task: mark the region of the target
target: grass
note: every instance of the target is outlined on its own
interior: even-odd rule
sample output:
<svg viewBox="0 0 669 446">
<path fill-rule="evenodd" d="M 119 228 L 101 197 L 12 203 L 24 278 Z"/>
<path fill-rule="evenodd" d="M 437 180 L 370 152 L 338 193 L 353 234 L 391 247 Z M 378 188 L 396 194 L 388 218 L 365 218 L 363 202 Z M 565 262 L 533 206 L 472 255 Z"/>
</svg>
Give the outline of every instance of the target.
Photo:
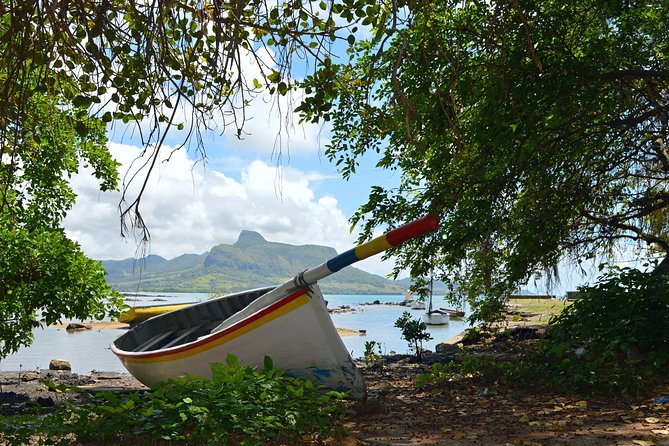
<svg viewBox="0 0 669 446">
<path fill-rule="evenodd" d="M 533 313 L 542 315 L 534 317 L 539 319 L 535 322 L 547 322 L 550 316 L 561 313 L 565 307 L 572 303 L 566 300 L 550 299 L 510 299 L 508 303 L 509 307 L 514 310 L 525 313 Z"/>
</svg>

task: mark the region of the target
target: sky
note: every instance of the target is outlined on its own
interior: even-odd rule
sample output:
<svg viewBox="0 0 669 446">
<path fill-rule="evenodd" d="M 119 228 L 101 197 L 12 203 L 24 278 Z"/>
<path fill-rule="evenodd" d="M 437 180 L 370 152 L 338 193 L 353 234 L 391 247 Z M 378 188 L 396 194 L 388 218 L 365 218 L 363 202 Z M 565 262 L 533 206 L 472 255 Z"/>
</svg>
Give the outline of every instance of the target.
<svg viewBox="0 0 669 446">
<path fill-rule="evenodd" d="M 170 150 L 184 141 L 183 132 L 171 131 L 161 152 L 161 163 L 151 177 L 141 205 L 141 212 L 151 236 L 148 252 L 170 259 L 182 254 L 207 252 L 217 244 L 234 244 L 242 230 L 258 231 L 267 241 L 299 245 L 314 244 L 332 247 L 340 253 L 355 246 L 358 233 L 349 223 L 350 216 L 365 202 L 372 185 L 391 186 L 399 184 L 399 173 L 375 168 L 376 160 L 370 156 L 363 158 L 357 175 L 346 182 L 324 155 L 330 134 L 330 126 L 313 124 L 300 125 L 298 116 L 291 112 L 303 93 L 297 89 L 290 98 L 274 100 L 267 96 L 257 96 L 245 110 L 246 120 L 242 137 L 238 138 L 232 128 L 222 133 L 223 122 L 216 119 L 207 124 L 218 129 L 203 134 L 202 142 L 207 155 L 205 163 L 195 150 Z M 89 169 L 83 168 L 71 181 L 79 199 L 64 221 L 66 233 L 81 245 L 86 255 L 99 260 L 131 258 L 143 254 L 134 236 L 122 237 L 119 212 L 120 192 L 101 193 Z M 108 131 L 110 153 L 121 164 L 119 171 L 122 178 L 131 176 L 142 163 L 142 145 L 136 128 L 116 123 Z M 381 254 L 359 262 L 354 266 L 369 272 L 385 276 L 393 269 L 392 261 L 381 261 Z M 242 72 L 247 84 L 253 84 L 253 79 L 262 79 L 255 57 L 245 54 Z M 306 73 L 306 67 L 298 64 L 292 72 L 295 79 Z M 188 126 L 189 108 L 179 108 L 181 120 Z M 268 65 L 274 56 L 268 51 L 257 54 Z M 136 185 L 130 188 L 130 197 L 137 191 Z M 148 121 L 139 124 L 145 132 Z M 365 30 L 359 30 L 359 37 L 364 37 Z"/>
<path fill-rule="evenodd" d="M 249 121 L 241 140 L 230 132 L 222 135 L 215 132 L 206 135 L 203 141 L 207 156 L 206 162 L 199 162 L 199 155 L 184 148 L 173 152 L 169 145 L 162 150 L 160 164 L 151 177 L 140 210 L 152 236 L 148 252 L 169 259 L 185 253 L 200 254 L 221 243 L 234 244 L 242 230 L 257 231 L 268 241 L 300 245 L 311 244 L 330 246 L 341 252 L 354 247 L 358 234 L 356 230 L 351 231 L 349 218 L 365 200 L 372 185 L 391 185 L 398 182 L 398 174 L 375 168 L 375 160 L 368 158 L 363 161 L 359 174 L 346 182 L 323 154 L 329 135 L 328 126 L 312 125 L 298 125 L 296 117 L 293 124 L 286 129 L 285 118 L 268 101 L 256 101 L 248 111 Z M 78 196 L 77 203 L 63 223 L 67 234 L 81 245 L 87 255 L 99 260 L 128 258 L 139 255 L 137 240 L 131 235 L 122 238 L 118 206 L 121 198 L 121 192 L 101 193 L 89 169 L 83 168 L 71 181 Z M 121 165 L 119 171 L 122 177 L 135 171 L 141 163 L 142 146 L 128 128 L 117 128 L 109 132 L 109 148 L 112 155 Z M 359 262 L 356 266 L 374 274 L 387 275 L 393 267 L 391 262 L 381 262 L 381 255 Z M 277 158 L 277 137 L 281 138 L 282 159 Z M 177 131 L 169 141 L 176 145 L 182 136 Z M 138 189 L 131 186 L 131 198 Z"/>
</svg>

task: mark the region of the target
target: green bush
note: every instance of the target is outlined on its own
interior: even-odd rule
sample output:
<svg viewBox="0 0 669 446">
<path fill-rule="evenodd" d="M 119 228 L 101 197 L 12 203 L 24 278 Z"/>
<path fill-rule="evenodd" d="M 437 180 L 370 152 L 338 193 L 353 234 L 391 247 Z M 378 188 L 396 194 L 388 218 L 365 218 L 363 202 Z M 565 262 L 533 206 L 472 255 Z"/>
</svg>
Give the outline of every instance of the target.
<svg viewBox="0 0 669 446">
<path fill-rule="evenodd" d="M 211 380 L 190 376 L 164 383 L 152 392 L 122 394 L 101 392 L 82 405 L 73 405 L 42 417 L 8 417 L 0 421 L 0 430 L 11 444 L 28 444 L 36 435 L 41 437 L 42 444 L 70 444 L 73 438 L 82 443 L 107 444 L 154 444 L 158 442 L 181 445 L 251 445 L 300 444 L 304 436 L 317 441 L 336 435 L 344 414 L 342 400 L 345 395 L 338 392 L 326 392 L 309 382 L 289 377 L 282 371 L 273 368 L 270 358 L 266 358 L 265 368 L 259 371 L 239 365 L 235 356 L 229 356 L 226 364 L 211 364 L 213 375 Z"/>
<path fill-rule="evenodd" d="M 417 380 L 417 385 L 443 387 L 457 381 L 459 377 L 466 376 L 483 385 L 510 385 L 519 384 L 554 389 L 560 391 L 567 389 L 583 394 L 635 394 L 667 379 L 666 370 L 669 365 L 669 277 L 626 268 L 609 270 L 594 286 L 581 289 L 580 298 L 552 319 L 543 338 L 538 341 L 533 350 L 526 350 L 523 360 L 508 362 L 469 358 L 458 364 L 434 366 Z M 480 341 L 494 335 L 484 330 L 473 329 L 468 332 L 470 342 Z"/>
<path fill-rule="evenodd" d="M 641 386 L 642 380 L 650 378 L 669 365 L 669 278 L 665 275 L 655 275 L 628 268 L 622 269 L 614 268 L 602 277 L 595 286 L 582 289 L 578 300 L 552 319 L 546 342 L 542 347 L 542 354 L 545 360 L 551 360 L 558 372 L 569 377 L 577 388 L 597 390 L 635 391 Z"/>
<path fill-rule="evenodd" d="M 569 347 L 576 342 L 583 346 L 589 360 L 602 363 L 626 357 L 647 361 L 653 367 L 662 367 L 669 362 L 669 278 L 662 275 L 653 275 L 633 269 L 621 269 L 608 273 L 595 286 L 581 290 L 581 297 L 551 321 L 552 328 L 550 332 L 554 343 L 562 343 Z"/>
<path fill-rule="evenodd" d="M 400 329 L 402 333 L 402 338 L 408 342 L 409 346 L 415 353 L 418 360 L 420 361 L 422 356 L 422 345 L 423 341 L 427 341 L 433 338 L 431 336 L 427 331 L 427 325 L 421 321 L 412 319 L 411 314 L 405 311 L 396 321 L 394 325 L 395 327 Z"/>
</svg>

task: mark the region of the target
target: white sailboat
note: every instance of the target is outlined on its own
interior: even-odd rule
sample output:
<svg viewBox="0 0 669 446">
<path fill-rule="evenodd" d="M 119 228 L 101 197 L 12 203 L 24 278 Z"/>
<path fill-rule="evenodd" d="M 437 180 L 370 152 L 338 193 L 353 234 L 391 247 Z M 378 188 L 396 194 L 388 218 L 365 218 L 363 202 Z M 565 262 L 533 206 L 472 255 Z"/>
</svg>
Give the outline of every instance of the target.
<svg viewBox="0 0 669 446">
<path fill-rule="evenodd" d="M 431 275 L 430 280 L 430 284 L 428 304 L 428 311 L 424 314 L 422 318 L 423 322 L 427 325 L 444 325 L 449 323 L 450 317 L 449 313 L 438 309 L 433 310 L 432 296 L 433 298 L 433 278 Z"/>
</svg>

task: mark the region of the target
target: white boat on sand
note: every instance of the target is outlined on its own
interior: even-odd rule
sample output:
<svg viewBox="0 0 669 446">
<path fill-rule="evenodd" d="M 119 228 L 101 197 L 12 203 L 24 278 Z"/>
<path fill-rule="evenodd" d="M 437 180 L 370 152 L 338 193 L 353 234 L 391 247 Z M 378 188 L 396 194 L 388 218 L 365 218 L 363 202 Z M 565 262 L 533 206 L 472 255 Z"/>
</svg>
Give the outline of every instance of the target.
<svg viewBox="0 0 669 446">
<path fill-rule="evenodd" d="M 139 324 L 115 340 L 111 348 L 129 372 L 145 385 L 152 386 L 161 381 L 189 374 L 207 378 L 211 376 L 210 363 L 224 362 L 228 354 L 236 355 L 241 364 L 262 367 L 266 356 L 271 357 L 275 367 L 286 370 L 290 375 L 310 380 L 331 389 L 350 392 L 351 398 L 363 398 L 365 394 L 364 383 L 330 318 L 323 297 L 317 284 L 319 280 L 353 263 L 436 229 L 439 223 L 434 216 L 426 216 L 343 253 L 312 269 L 307 270 L 280 286 L 246 291 L 203 302 L 149 319 Z"/>
</svg>

